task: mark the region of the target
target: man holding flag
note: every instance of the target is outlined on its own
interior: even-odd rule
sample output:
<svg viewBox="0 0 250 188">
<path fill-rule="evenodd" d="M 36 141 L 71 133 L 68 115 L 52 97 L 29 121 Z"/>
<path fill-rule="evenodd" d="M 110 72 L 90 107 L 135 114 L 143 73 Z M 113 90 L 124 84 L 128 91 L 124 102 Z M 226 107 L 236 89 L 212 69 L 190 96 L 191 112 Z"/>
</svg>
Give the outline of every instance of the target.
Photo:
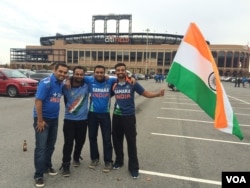
<svg viewBox="0 0 250 188">
<path fill-rule="evenodd" d="M 242 140 L 243 136 L 239 126 L 238 121 L 236 117 L 233 112 L 232 108 L 222 84 L 221 83 L 219 77 L 218 69 L 210 50 L 205 40 L 197 26 L 193 23 L 191 23 L 186 34 L 183 39 L 179 47 L 168 74 L 166 81 L 176 86 L 176 88 L 186 95 L 198 104 L 210 117 L 214 119 L 215 128 L 227 133 L 232 134 L 236 136 Z"/>
</svg>

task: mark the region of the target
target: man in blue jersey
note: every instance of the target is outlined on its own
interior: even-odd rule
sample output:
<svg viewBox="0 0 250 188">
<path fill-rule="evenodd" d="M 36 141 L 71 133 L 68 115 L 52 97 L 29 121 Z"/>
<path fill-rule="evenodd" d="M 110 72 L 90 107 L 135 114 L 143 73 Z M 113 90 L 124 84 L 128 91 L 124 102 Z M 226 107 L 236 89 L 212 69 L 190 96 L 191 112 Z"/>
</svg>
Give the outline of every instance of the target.
<svg viewBox="0 0 250 188">
<path fill-rule="evenodd" d="M 52 163 L 51 159 L 54 151 L 54 147 L 57 139 L 58 121 L 60 105 L 60 99 L 62 95 L 63 80 L 67 77 L 68 67 L 65 63 L 59 63 L 55 65 L 53 73 L 48 77 L 40 81 L 38 86 L 37 91 L 35 98 L 35 106 L 33 111 L 34 121 L 33 125 L 35 132 L 35 141 L 36 139 L 34 155 L 35 175 L 34 173 L 35 185 L 38 187 L 43 187 L 44 183 L 43 174 L 47 172 L 51 175 L 57 175 L 57 173 L 52 167 Z"/>
<path fill-rule="evenodd" d="M 92 76 L 85 77 L 84 80 L 89 86 L 90 97 L 90 101 L 88 119 L 88 129 L 90 145 L 90 152 L 91 162 L 88 168 L 94 169 L 99 163 L 100 158 L 98 148 L 97 139 L 98 129 L 100 125 L 102 136 L 105 167 L 103 168 L 103 172 L 109 172 L 112 168 L 113 161 L 112 160 L 112 151 L 113 149 L 111 141 L 111 128 L 110 107 L 111 89 L 113 84 L 115 83 L 117 79 L 113 77 L 111 77 L 108 79 L 105 78 L 105 67 L 101 65 L 97 65 L 94 69 L 94 77 Z"/>
<path fill-rule="evenodd" d="M 139 174 L 139 164 L 137 155 L 136 138 L 137 133 L 136 130 L 135 104 L 134 99 L 135 92 L 145 97 L 150 98 L 164 96 L 164 88 L 157 92 L 146 91 L 138 82 L 133 85 L 127 81 L 126 76 L 126 65 L 123 63 L 119 63 L 115 65 L 116 73 L 118 79 L 117 83 L 113 86 L 113 90 L 115 98 L 115 104 L 112 121 L 112 134 L 114 149 L 116 156 L 115 162 L 112 169 L 118 169 L 123 166 L 124 162 L 123 144 L 124 136 L 125 135 L 127 141 L 128 155 L 129 160 L 128 161 L 128 169 L 130 172 L 132 178 L 138 178 Z"/>
<path fill-rule="evenodd" d="M 89 93 L 88 89 L 88 85 L 83 82 L 85 70 L 82 66 L 76 66 L 73 70 L 73 75 L 70 79 L 71 88 L 63 87 L 63 91 L 65 106 L 65 112 L 63 129 L 64 137 L 63 155 L 62 162 L 62 169 L 63 167 L 62 176 L 66 177 L 70 176 L 70 166 L 71 156 L 73 148 L 74 142 L 75 140 L 75 144 L 73 156 L 73 166 L 77 168 L 80 164 L 80 161 L 79 161 L 83 145 L 84 145 L 85 141 L 87 128 L 88 104 L 88 97 Z"/>
</svg>

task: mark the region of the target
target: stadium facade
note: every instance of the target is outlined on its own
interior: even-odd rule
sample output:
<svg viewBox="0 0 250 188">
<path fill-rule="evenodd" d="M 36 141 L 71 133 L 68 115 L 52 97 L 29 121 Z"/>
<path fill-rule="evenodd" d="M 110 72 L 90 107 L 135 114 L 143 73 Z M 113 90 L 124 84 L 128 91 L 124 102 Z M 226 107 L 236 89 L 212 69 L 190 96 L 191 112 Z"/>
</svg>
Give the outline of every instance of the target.
<svg viewBox="0 0 250 188">
<path fill-rule="evenodd" d="M 26 68 L 41 69 L 57 62 L 62 62 L 66 63 L 72 68 L 77 65 L 85 66 L 88 70 L 92 70 L 98 64 L 104 65 L 108 69 L 112 69 L 117 62 L 124 62 L 132 73 L 144 73 L 151 74 L 160 73 L 167 74 L 183 36 L 179 35 L 159 33 L 152 33 L 148 30 L 141 33 L 132 33 L 132 15 L 127 14 L 123 15 L 118 15 L 111 14 L 107 15 L 96 15 L 92 16 L 92 33 L 65 35 L 58 33 L 54 36 L 40 37 L 40 46 L 31 46 L 27 45 L 26 48 L 10 48 L 10 65 L 14 68 Z M 207 41 L 208 44 L 219 70 L 221 76 L 245 76 L 249 74 L 249 52 L 248 48 L 241 45 L 229 45 L 211 44 Z M 104 22 L 104 29 L 103 33 L 95 33 L 95 22 L 100 20 Z M 128 33 L 120 33 L 120 20 L 128 20 Z M 116 20 L 116 32 L 107 32 L 108 20 Z"/>
</svg>

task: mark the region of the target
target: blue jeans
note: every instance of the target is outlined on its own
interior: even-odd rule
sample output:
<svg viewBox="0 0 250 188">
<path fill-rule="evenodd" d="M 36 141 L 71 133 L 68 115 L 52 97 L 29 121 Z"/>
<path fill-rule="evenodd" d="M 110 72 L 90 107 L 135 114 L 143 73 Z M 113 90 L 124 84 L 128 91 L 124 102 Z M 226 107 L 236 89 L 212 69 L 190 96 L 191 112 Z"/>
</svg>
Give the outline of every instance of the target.
<svg viewBox="0 0 250 188">
<path fill-rule="evenodd" d="M 44 119 L 44 120 L 47 124 L 47 125 L 43 132 L 37 132 L 36 130 L 37 122 L 37 118 L 34 118 L 34 122 L 33 125 L 35 132 L 35 140 L 36 140 L 35 144 L 34 159 L 35 171 L 34 178 L 38 178 L 43 177 L 43 175 L 46 171 L 48 169 L 52 167 L 52 163 L 51 161 L 52 155 L 54 151 L 54 147 L 56 142 L 57 137 L 58 125 L 58 119 Z"/>
<path fill-rule="evenodd" d="M 111 122 L 110 113 L 101 113 L 89 112 L 88 117 L 88 129 L 90 145 L 90 152 L 91 160 L 94 160 L 99 159 L 99 154 L 97 140 L 98 130 L 100 124 L 100 126 L 102 135 L 104 155 L 104 161 L 107 162 L 112 162 L 112 155 L 113 149 L 111 141 Z"/>
</svg>

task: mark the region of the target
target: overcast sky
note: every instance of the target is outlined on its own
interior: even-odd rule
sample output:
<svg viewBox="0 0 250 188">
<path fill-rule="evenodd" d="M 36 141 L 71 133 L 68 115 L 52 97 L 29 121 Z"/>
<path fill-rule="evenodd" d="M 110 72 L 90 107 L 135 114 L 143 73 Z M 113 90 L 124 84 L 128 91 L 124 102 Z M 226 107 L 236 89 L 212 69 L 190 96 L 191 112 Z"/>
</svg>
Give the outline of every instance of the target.
<svg viewBox="0 0 250 188">
<path fill-rule="evenodd" d="M 24 48 L 28 45 L 40 45 L 40 36 L 54 36 L 57 32 L 63 34 L 69 34 L 90 33 L 92 28 L 92 15 L 120 14 L 132 14 L 132 32 L 142 32 L 149 28 L 150 32 L 175 34 L 184 35 L 190 23 L 195 22 L 200 29 L 206 39 L 212 44 L 228 44 L 247 45 L 250 40 L 250 0 L 160 0 L 91 0 L 87 1 L 81 0 L 65 0 L 61 1 L 57 0 L 1 0 L 0 5 L 1 9 L 0 14 L 0 64 L 10 63 L 10 48 Z M 120 32 L 128 32 L 128 21 L 124 20 L 120 22 Z M 115 21 L 108 21 L 108 32 L 115 32 Z M 103 21 L 96 21 L 96 32 L 103 32 Z"/>
</svg>

